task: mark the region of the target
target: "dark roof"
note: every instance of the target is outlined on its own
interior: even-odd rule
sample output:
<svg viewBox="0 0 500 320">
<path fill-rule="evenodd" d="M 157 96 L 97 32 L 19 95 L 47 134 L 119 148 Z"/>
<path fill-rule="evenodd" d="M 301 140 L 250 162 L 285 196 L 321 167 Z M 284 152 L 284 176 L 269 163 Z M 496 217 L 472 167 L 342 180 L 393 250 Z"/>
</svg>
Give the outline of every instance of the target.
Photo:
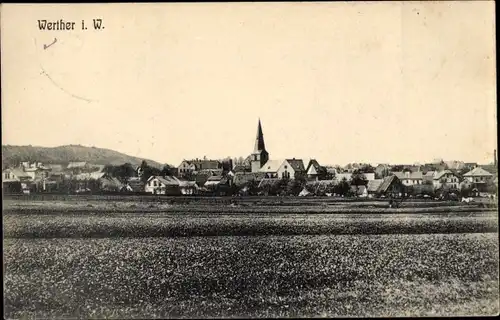
<svg viewBox="0 0 500 320">
<path fill-rule="evenodd" d="M 391 185 L 400 180 L 394 175 L 390 175 L 392 176 L 385 177 L 378 190 L 376 191 L 382 193 L 386 192 Z"/>
<path fill-rule="evenodd" d="M 307 167 L 306 171 L 310 171 L 309 170 L 312 165 L 316 170 L 317 171 L 321 170 L 321 166 L 320 165 L 317 161 L 318 160 L 312 159 L 311 159 L 307 165 Z"/>
<path fill-rule="evenodd" d="M 295 171 L 305 171 L 304 164 L 302 160 L 300 159 L 286 159 L 286 160 Z"/>
<path fill-rule="evenodd" d="M 256 139 L 254 149 L 254 153 L 256 153 L 265 150 L 265 145 L 264 140 L 261 123 L 259 118 L 258 125 Z"/>
</svg>

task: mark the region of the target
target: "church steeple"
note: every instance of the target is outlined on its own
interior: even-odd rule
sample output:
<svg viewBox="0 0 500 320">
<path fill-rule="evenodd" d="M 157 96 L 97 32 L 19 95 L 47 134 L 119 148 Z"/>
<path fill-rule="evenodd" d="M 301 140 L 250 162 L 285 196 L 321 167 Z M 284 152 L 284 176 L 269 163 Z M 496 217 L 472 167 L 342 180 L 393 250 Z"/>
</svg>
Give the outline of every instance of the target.
<svg viewBox="0 0 500 320">
<path fill-rule="evenodd" d="M 265 148 L 265 145 L 260 118 L 259 117 L 256 140 L 255 143 L 254 150 L 251 156 L 251 172 L 258 172 L 263 165 L 268 161 L 269 155 Z"/>
<path fill-rule="evenodd" d="M 256 138 L 254 150 L 254 153 L 258 153 L 260 151 L 265 151 L 265 145 L 264 140 L 261 123 L 260 119 L 259 117 L 257 133 Z"/>
</svg>

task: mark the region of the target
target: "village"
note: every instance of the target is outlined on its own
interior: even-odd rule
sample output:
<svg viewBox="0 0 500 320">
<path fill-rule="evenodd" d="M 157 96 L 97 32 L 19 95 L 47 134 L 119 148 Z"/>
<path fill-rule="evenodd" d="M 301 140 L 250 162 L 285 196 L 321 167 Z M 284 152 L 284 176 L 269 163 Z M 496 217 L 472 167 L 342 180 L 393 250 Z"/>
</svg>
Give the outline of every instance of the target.
<svg viewBox="0 0 500 320">
<path fill-rule="evenodd" d="M 66 163 L 48 164 L 35 161 L 23 161 L 17 165 L 3 170 L 2 177 L 4 193 L 20 193 L 24 194 L 41 193 L 85 194 L 108 193 L 168 195 L 176 196 L 185 195 L 232 196 L 260 195 L 265 196 L 322 196 L 367 198 L 382 197 L 395 197 L 450 198 L 455 199 L 474 196 L 496 197 L 498 185 L 496 149 L 492 164 L 482 165 L 457 161 L 446 161 L 441 160 L 425 164 L 373 164 L 352 163 L 345 166 L 323 166 L 315 159 L 288 158 L 284 159 L 271 159 L 265 145 L 262 127 L 259 119 L 253 152 L 245 159 L 233 159 L 229 158 L 218 160 L 204 158 L 200 159 L 183 160 L 178 167 L 166 167 L 161 170 L 150 166 L 144 160 L 140 166 L 133 167 L 129 164 L 114 166 L 78 161 Z"/>
</svg>

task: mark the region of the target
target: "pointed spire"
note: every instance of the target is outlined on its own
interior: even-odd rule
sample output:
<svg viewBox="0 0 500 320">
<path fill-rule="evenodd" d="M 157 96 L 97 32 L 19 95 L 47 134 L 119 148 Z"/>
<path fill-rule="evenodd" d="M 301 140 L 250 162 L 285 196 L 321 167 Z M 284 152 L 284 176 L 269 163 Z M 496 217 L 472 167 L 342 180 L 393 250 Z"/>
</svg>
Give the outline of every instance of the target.
<svg viewBox="0 0 500 320">
<path fill-rule="evenodd" d="M 258 127 L 256 139 L 255 143 L 254 152 L 258 152 L 264 150 L 265 150 L 265 145 L 264 140 L 261 123 L 260 119 L 259 117 L 258 123 Z"/>
</svg>

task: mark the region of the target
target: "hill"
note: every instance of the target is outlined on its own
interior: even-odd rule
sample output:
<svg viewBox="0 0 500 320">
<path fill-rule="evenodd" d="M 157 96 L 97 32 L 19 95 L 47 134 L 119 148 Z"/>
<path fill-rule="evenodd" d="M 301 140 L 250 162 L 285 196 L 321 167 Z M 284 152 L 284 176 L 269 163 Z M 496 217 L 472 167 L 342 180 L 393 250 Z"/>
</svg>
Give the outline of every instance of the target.
<svg viewBox="0 0 500 320">
<path fill-rule="evenodd" d="M 72 161 L 85 161 L 97 164 L 103 164 L 120 165 L 125 163 L 129 163 L 135 166 L 140 165 L 144 159 L 152 167 L 162 168 L 164 165 L 152 160 L 139 158 L 127 155 L 113 150 L 93 147 L 89 147 L 78 145 L 68 145 L 56 147 L 20 146 L 2 145 L 2 162 L 3 166 L 17 165 L 21 161 L 38 161 L 49 164 L 65 164 Z"/>
</svg>

